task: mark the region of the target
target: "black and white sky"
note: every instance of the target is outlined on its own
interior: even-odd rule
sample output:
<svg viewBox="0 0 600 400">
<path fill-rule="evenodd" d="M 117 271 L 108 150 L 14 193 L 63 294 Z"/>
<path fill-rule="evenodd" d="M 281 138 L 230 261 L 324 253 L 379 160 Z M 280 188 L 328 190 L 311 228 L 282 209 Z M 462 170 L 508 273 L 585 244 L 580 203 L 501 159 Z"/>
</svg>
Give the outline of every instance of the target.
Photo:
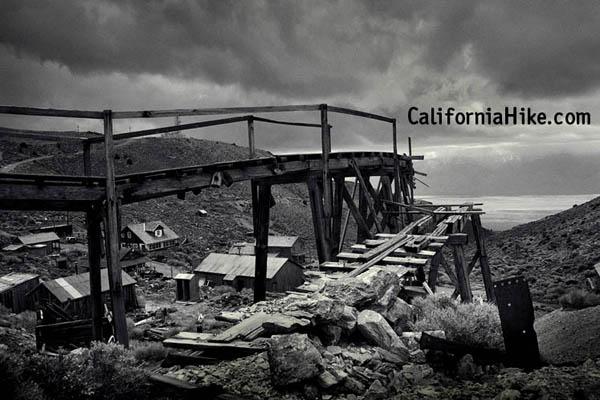
<svg viewBox="0 0 600 400">
<path fill-rule="evenodd" d="M 329 103 L 375 112 L 398 118 L 402 152 L 407 135 L 412 137 L 416 152 L 428 157 L 419 167 L 430 172 L 429 180 L 439 193 L 487 194 L 516 193 L 600 193 L 600 170 L 600 3 L 593 1 L 439 1 L 365 0 L 311 1 L 295 0 L 201 1 L 117 0 L 43 1 L 3 0 L 0 16 L 0 104 L 58 108 L 134 110 L 139 109 Z M 474 111 L 507 106 L 528 107 L 541 111 L 590 111 L 591 126 L 414 126 L 407 123 L 407 109 L 413 105 L 421 108 L 446 107 Z M 351 117 L 333 117 L 333 149 L 390 149 L 389 127 Z M 316 133 L 266 127 L 257 144 L 268 150 L 284 152 L 319 148 Z M 38 129 L 101 129 L 83 121 L 55 121 L 3 117 L 0 125 Z M 192 133 L 231 142 L 243 143 L 243 128 Z M 144 121 L 117 126 L 122 131 L 169 121 Z M 315 114 L 284 116 L 310 122 L 318 121 Z"/>
</svg>

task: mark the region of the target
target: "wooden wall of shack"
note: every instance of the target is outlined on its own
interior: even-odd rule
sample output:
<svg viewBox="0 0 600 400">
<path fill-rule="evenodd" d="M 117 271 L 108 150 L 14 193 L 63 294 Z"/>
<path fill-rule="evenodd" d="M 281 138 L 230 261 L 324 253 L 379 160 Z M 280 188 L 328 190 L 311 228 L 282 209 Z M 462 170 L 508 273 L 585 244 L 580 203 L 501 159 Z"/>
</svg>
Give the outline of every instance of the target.
<svg viewBox="0 0 600 400">
<path fill-rule="evenodd" d="M 39 277 L 36 277 L 14 286 L 0 293 L 0 303 L 12 310 L 13 313 L 19 313 L 28 310 L 35 310 L 35 305 L 27 294 L 39 285 Z"/>
<path fill-rule="evenodd" d="M 59 301 L 44 285 L 39 285 L 34 291 L 29 294 L 33 303 L 35 304 L 36 309 L 43 309 L 47 303 L 59 306 L 65 311 L 74 319 L 88 319 L 92 317 L 91 313 L 92 307 L 92 299 L 90 295 L 75 299 L 71 299 L 64 302 Z M 128 312 L 134 309 L 138 306 L 135 290 L 135 285 L 123 286 L 123 296 L 125 300 L 125 307 Z M 111 311 L 111 299 L 108 291 L 102 293 L 101 300 Z M 45 323 L 54 323 L 52 316 L 49 316 Z"/>
</svg>

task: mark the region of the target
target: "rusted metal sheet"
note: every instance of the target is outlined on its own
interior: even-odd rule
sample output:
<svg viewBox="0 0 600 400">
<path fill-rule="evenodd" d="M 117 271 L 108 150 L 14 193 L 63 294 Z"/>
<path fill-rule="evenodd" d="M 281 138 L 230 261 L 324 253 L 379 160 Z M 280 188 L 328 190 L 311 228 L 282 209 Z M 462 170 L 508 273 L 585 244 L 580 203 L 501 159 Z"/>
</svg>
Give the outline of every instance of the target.
<svg viewBox="0 0 600 400">
<path fill-rule="evenodd" d="M 534 310 L 527 282 L 522 275 L 494 282 L 494 290 L 499 311 L 507 356 L 507 364 L 524 368 L 534 368 L 540 365 L 540 358 L 537 337 L 534 327 Z"/>
</svg>

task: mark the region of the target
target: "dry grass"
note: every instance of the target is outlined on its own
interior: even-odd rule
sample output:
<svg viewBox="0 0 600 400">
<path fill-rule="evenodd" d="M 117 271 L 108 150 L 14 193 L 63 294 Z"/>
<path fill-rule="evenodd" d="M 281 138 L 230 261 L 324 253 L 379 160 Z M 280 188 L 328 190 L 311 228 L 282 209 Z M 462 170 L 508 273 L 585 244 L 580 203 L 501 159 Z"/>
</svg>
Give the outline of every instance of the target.
<svg viewBox="0 0 600 400">
<path fill-rule="evenodd" d="M 471 345 L 502 349 L 504 348 L 503 339 L 499 315 L 496 306 L 487 302 L 460 303 L 440 294 L 412 301 L 416 312 L 416 321 L 410 324 L 411 329 L 415 331 L 444 330 L 448 339 Z"/>
</svg>

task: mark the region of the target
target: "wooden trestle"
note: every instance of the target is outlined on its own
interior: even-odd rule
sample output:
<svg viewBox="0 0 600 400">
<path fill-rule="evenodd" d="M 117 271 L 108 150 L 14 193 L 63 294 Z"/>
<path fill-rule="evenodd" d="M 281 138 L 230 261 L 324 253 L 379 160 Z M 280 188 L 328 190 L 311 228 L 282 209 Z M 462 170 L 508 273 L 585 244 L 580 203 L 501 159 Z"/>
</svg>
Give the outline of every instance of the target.
<svg viewBox="0 0 600 400">
<path fill-rule="evenodd" d="M 2 173 L 0 177 L 0 209 L 78 211 L 86 213 L 94 338 L 102 339 L 101 318 L 103 312 L 100 291 L 100 261 L 103 239 L 107 261 L 115 335 L 118 342 L 128 345 L 118 252 L 120 245 L 120 209 L 121 205 L 172 195 L 183 198 L 187 192 L 197 193 L 204 188 L 228 186 L 235 182 L 251 181 L 254 229 L 256 241 L 255 301 L 264 300 L 269 222 L 269 210 L 273 203 L 271 185 L 305 182 L 309 191 L 318 256 L 321 263 L 333 261 L 344 242 L 348 218 L 343 223 L 342 210 L 344 202 L 358 225 L 358 239 L 376 239 L 372 229 L 381 234 L 385 231 L 396 233 L 412 222 L 412 214 L 401 208 L 398 204 L 412 204 L 414 173 L 412 161 L 423 157 L 399 155 L 397 151 L 396 120 L 385 116 L 323 104 L 311 105 L 113 112 L 46 109 L 6 106 L 0 106 L 0 113 L 33 116 L 97 119 L 104 121 L 104 136 L 95 138 L 72 137 L 16 130 L 0 135 L 33 139 L 79 143 L 82 147 L 84 176 Z M 122 175 L 115 175 L 113 141 L 239 122 L 247 122 L 250 159 Z M 391 125 L 393 152 L 331 152 L 331 129 L 327 114 L 332 112 L 380 121 Z M 321 129 L 321 153 L 255 158 L 255 126 L 257 122 Z M 113 135 L 113 119 L 147 118 L 283 112 L 306 112 L 319 111 L 319 123 L 286 122 L 248 115 L 171 126 Z M 90 151 L 94 143 L 103 143 L 106 160 L 104 176 L 91 176 Z M 348 177 L 355 178 L 359 193 L 358 206 L 344 184 Z M 380 177 L 381 187 L 376 191 L 371 182 L 371 177 Z M 483 246 L 479 258 L 484 259 L 485 250 Z"/>
</svg>

